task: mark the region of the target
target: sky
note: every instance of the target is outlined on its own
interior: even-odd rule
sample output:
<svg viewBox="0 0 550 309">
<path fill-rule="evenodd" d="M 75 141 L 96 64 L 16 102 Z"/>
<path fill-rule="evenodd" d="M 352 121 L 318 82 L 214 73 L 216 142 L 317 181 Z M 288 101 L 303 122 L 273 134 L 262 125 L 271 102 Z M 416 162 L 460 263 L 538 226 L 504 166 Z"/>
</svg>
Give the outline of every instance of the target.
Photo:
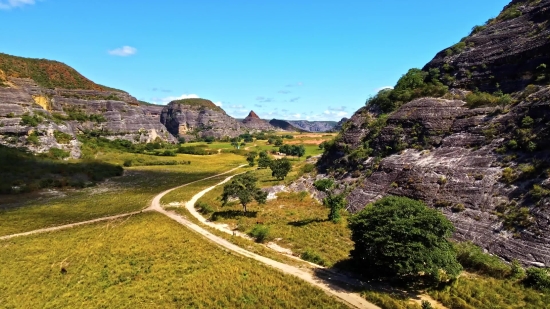
<svg viewBox="0 0 550 309">
<path fill-rule="evenodd" d="M 380 89 L 393 85 L 410 68 L 421 68 L 440 51 L 460 41 L 472 28 L 497 15 L 510 0 L 472 0 L 452 1 L 430 0 L 314 0 L 135 0 L 131 1 L 25 0 L 0 0 L 0 20 L 4 26 L 0 32 L 0 52 L 25 57 L 52 59 L 66 63 L 94 82 L 126 91 L 140 100 L 164 105 L 177 98 L 199 97 L 211 100 L 222 107 L 231 117 L 244 118 L 252 109 L 264 119 L 313 120 L 339 120 L 343 117 L 349 117 Z"/>
</svg>

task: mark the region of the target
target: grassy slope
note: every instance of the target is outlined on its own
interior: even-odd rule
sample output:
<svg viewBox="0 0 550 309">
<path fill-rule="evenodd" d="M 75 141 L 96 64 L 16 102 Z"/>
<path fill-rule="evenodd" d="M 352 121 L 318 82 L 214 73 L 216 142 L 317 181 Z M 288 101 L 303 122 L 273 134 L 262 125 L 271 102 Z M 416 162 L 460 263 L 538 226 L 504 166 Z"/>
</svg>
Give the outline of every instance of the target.
<svg viewBox="0 0 550 309">
<path fill-rule="evenodd" d="M 231 254 L 204 241 L 195 234 L 160 214 L 142 214 L 126 220 L 92 225 L 54 233 L 21 238 L 0 242 L 0 259 L 3 265 L 0 269 L 0 290 L 3 296 L 0 300 L 0 308 L 28 308 L 32 307 L 61 308 L 81 307 L 92 308 L 271 308 L 344 308 L 345 306 L 299 279 L 285 275 L 245 258 Z M 61 267 L 66 268 L 67 274 L 61 274 Z"/>
<path fill-rule="evenodd" d="M 196 107 L 204 107 L 212 110 L 219 111 L 223 111 L 223 109 L 213 103 L 212 101 L 204 99 L 197 98 L 197 99 L 192 98 L 190 99 L 185 99 L 172 101 L 171 103 L 175 103 L 185 105 Z"/>
<path fill-rule="evenodd" d="M 101 91 L 110 90 L 121 91 L 115 89 L 99 85 L 95 83 L 83 76 L 74 69 L 61 62 L 43 59 L 24 58 L 0 53 L 0 69 L 8 76 L 22 78 L 28 78 L 32 79 L 42 87 L 49 88 L 81 89 L 90 90 L 97 90 Z"/>
<path fill-rule="evenodd" d="M 4 235 L 28 231 L 41 228 L 81 221 L 138 210 L 145 208 L 153 197 L 164 190 L 226 171 L 245 162 L 243 157 L 231 154 L 225 154 L 213 156 L 196 156 L 179 154 L 177 160 L 190 160 L 192 165 L 164 166 L 146 166 L 127 169 L 124 176 L 112 179 L 98 186 L 79 191 L 65 191 L 66 196 L 58 197 L 37 199 L 36 196 L 18 196 L 21 200 L 10 205 L 0 203 L 0 219 L 0 235 Z M 103 156 L 98 158 L 113 163 L 119 163 L 129 157 L 140 157 L 144 155 L 107 153 Z M 173 157 L 168 157 L 164 160 L 173 160 Z M 155 157 L 160 161 L 163 157 Z"/>
</svg>

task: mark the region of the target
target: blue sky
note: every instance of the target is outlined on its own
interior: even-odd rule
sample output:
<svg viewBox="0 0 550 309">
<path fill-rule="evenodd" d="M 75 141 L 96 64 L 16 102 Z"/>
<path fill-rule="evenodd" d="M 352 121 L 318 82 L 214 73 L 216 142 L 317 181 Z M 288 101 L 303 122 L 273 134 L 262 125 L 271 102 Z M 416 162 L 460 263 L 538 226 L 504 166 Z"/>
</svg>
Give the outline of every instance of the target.
<svg viewBox="0 0 550 309">
<path fill-rule="evenodd" d="M 231 116 L 244 117 L 252 109 L 263 118 L 326 120 L 337 120 L 351 115 L 382 87 L 391 86 L 410 68 L 421 67 L 433 58 L 437 52 L 457 42 L 477 25 L 496 15 L 510 0 L 464 0 L 460 1 L 422 0 L 388 0 L 384 1 L 318 0 L 202 0 L 113 1 L 35 0 L 0 0 L 0 19 L 4 26 L 0 34 L 0 52 L 27 57 L 52 59 L 64 62 L 95 82 L 124 90 L 141 100 L 162 104 L 179 97 L 203 97 L 220 104 Z"/>
</svg>

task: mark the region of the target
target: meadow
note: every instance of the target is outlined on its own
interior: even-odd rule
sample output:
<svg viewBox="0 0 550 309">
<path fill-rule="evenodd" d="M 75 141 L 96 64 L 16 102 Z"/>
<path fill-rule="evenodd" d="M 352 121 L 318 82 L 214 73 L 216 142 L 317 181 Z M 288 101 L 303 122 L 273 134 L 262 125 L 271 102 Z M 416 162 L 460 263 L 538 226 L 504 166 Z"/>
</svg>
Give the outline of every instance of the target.
<svg viewBox="0 0 550 309">
<path fill-rule="evenodd" d="M 68 189 L 55 191 L 53 195 L 24 194 L 13 196 L 0 202 L 0 235 L 5 235 L 87 220 L 144 209 L 155 195 L 167 189 L 227 171 L 246 162 L 242 156 L 231 154 L 223 154 L 208 156 L 200 156 L 177 154 L 176 160 L 188 161 L 192 164 L 180 165 L 162 165 L 131 167 L 125 168 L 124 175 L 107 180 L 94 187 L 77 190 Z M 174 158 L 162 157 L 109 151 L 97 154 L 97 160 L 115 164 L 119 164 L 130 158 L 137 161 L 142 160 L 173 160 Z"/>
<path fill-rule="evenodd" d="M 53 308 L 65 307 L 106 308 L 319 308 L 347 308 L 323 292 L 292 276 L 285 275 L 249 259 L 238 256 L 221 249 L 203 240 L 199 236 L 160 214 L 146 213 L 111 222 L 95 224 L 52 233 L 17 238 L 0 242 L 0 260 L 4 266 L 0 270 L 0 290 L 3 296 L 0 300 L 0 308 L 28 308 L 32 307 Z"/>
</svg>

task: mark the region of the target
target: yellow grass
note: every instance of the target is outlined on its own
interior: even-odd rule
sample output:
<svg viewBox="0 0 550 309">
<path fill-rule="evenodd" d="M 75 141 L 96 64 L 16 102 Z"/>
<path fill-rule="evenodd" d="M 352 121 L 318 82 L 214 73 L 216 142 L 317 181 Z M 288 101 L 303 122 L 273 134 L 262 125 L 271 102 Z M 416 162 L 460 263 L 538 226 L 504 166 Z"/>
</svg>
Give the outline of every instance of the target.
<svg viewBox="0 0 550 309">
<path fill-rule="evenodd" d="M 159 214 L 149 213 L 118 221 L 91 225 L 53 233 L 0 241 L 0 278 L 0 307 L 5 308 L 344 308 L 346 307 L 321 291 L 294 277 L 285 275 L 251 260 L 227 252 L 207 242 L 178 224 Z"/>
</svg>

